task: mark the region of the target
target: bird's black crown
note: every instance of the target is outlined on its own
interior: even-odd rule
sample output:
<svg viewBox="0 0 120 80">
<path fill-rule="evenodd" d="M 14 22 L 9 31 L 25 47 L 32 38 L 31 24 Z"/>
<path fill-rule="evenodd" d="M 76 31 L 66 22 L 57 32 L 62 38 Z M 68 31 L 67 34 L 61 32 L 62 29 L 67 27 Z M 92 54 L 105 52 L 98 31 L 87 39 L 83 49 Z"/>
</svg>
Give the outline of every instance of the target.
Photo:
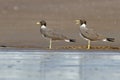
<svg viewBox="0 0 120 80">
<path fill-rule="evenodd" d="M 83 25 L 81 24 L 86 24 L 87 23 L 86 20 L 80 20 L 80 24 Z"/>
<path fill-rule="evenodd" d="M 41 27 L 42 25 L 46 26 L 46 21 L 42 20 L 40 21 Z"/>
</svg>

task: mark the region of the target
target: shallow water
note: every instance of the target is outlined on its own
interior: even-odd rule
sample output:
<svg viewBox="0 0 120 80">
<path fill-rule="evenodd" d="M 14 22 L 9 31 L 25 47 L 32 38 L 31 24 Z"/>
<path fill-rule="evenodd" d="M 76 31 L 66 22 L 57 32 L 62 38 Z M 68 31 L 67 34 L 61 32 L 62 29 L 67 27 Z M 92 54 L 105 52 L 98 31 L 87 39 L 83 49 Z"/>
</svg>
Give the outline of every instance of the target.
<svg viewBox="0 0 120 80">
<path fill-rule="evenodd" d="M 0 53 L 0 80 L 119 80 L 120 78 L 120 56 L 120 52 L 102 51 L 87 51 L 73 52 L 63 51 L 59 52 L 55 51 L 34 50 L 1 50 Z"/>
</svg>

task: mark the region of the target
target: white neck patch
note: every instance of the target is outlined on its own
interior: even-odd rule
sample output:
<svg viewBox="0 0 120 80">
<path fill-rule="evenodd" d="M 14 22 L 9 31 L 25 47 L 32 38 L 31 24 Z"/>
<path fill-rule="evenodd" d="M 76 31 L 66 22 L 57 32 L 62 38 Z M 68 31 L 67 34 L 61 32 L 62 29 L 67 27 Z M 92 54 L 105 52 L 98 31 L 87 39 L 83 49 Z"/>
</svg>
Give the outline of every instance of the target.
<svg viewBox="0 0 120 80">
<path fill-rule="evenodd" d="M 47 27 L 44 25 L 42 25 L 41 28 L 44 29 Z"/>
<path fill-rule="evenodd" d="M 86 26 L 86 24 L 81 24 L 83 25 L 79 26 L 85 28 Z"/>
</svg>

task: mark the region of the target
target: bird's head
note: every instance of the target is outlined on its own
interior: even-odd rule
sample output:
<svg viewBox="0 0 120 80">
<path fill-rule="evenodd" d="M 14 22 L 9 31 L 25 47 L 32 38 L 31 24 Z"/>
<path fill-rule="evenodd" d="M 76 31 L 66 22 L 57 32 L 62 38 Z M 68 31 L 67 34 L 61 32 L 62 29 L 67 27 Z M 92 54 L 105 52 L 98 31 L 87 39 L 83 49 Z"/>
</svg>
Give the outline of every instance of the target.
<svg viewBox="0 0 120 80">
<path fill-rule="evenodd" d="M 86 24 L 86 20 L 82 19 L 77 19 L 76 21 L 75 19 L 76 24 L 81 24 L 79 25 Z"/>
<path fill-rule="evenodd" d="M 46 26 L 46 21 L 42 20 L 41 21 L 36 23 L 37 24 L 42 26 L 42 25 Z"/>
</svg>

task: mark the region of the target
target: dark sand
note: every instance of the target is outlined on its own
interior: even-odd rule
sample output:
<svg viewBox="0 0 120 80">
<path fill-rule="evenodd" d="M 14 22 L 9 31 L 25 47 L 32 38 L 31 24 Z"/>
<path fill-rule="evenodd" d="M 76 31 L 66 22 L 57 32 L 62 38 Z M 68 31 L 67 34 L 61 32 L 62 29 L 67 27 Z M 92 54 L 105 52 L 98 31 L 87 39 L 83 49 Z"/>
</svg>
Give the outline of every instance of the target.
<svg viewBox="0 0 120 80">
<path fill-rule="evenodd" d="M 55 42 L 53 44 L 53 48 L 59 48 L 59 47 L 67 49 L 70 47 L 74 47 L 77 49 L 81 49 L 80 46 L 86 46 L 87 42 L 80 37 L 79 34 L 79 26 L 75 24 L 75 19 L 85 19 L 88 21 L 88 25 L 89 27 L 94 29 L 103 35 L 110 37 L 114 37 L 116 39 L 114 43 L 108 42 L 100 42 L 102 41 L 92 43 L 93 48 L 98 48 L 99 46 L 104 47 L 111 47 L 108 49 L 114 48 L 119 50 L 120 40 L 120 0 L 0 0 L 0 45 L 4 47 L 6 46 L 11 47 L 17 47 L 22 48 L 20 47 L 33 48 L 39 48 L 39 49 L 43 48 L 47 48 L 49 43 L 49 40 L 43 38 L 40 33 L 39 30 L 40 27 L 35 23 L 38 21 L 45 19 L 47 22 L 48 27 L 52 28 L 59 32 L 63 33 L 69 37 L 77 40 L 77 42 L 75 43 L 67 43 L 63 41 Z"/>
</svg>

